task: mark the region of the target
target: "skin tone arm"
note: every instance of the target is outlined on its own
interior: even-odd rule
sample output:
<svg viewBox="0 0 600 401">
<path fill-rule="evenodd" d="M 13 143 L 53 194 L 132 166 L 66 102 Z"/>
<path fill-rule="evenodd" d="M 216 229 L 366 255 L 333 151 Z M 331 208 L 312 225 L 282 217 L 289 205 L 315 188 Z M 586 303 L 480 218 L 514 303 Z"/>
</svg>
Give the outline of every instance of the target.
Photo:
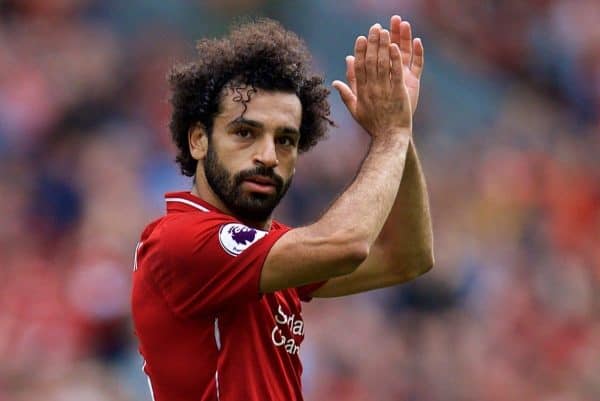
<svg viewBox="0 0 600 401">
<path fill-rule="evenodd" d="M 361 36 L 356 40 L 354 66 L 356 81 L 356 96 L 352 111 L 354 116 L 372 138 L 371 146 L 354 181 L 350 186 L 318 221 L 306 227 L 291 230 L 275 243 L 265 261 L 261 275 L 260 286 L 262 292 L 271 292 L 279 289 L 294 287 L 351 273 L 366 259 L 390 212 L 399 189 L 412 134 L 412 111 L 408 92 L 403 75 L 404 69 L 399 46 L 391 42 L 390 32 L 375 24 L 369 31 L 368 39 Z"/>
<path fill-rule="evenodd" d="M 425 179 L 413 140 L 408 150 L 404 172 L 399 191 L 390 215 L 369 257 L 356 271 L 344 276 L 333 278 L 311 295 L 317 297 L 336 297 L 394 285 L 408 281 L 427 272 L 434 265 L 432 227 Z M 398 44 L 401 50 L 404 68 L 404 78 L 409 94 L 413 113 L 417 106 L 421 76 L 424 62 L 423 46 L 419 39 L 413 40 L 408 22 L 402 22 L 399 16 L 393 16 L 390 22 L 392 42 Z M 347 59 L 347 77 L 350 87 L 343 85 L 338 88 L 346 104 L 351 104 L 356 95 L 356 82 L 354 60 L 351 56 Z"/>
</svg>

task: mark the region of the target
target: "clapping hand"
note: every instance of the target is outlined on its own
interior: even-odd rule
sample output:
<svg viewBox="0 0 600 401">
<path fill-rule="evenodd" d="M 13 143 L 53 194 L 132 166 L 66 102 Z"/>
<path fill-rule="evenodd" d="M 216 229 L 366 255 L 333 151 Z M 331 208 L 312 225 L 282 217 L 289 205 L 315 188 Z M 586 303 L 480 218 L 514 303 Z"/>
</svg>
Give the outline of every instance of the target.
<svg viewBox="0 0 600 401">
<path fill-rule="evenodd" d="M 412 130 L 412 116 L 418 104 L 420 83 L 424 62 L 424 49 L 421 40 L 417 38 L 413 39 L 410 24 L 396 15 L 390 19 L 390 30 L 383 29 L 379 24 L 372 25 L 367 38 L 360 36 L 355 41 L 355 55 L 346 57 L 347 73 L 346 71 L 347 84 L 341 81 L 334 81 L 333 86 L 338 90 L 343 101 L 355 119 L 374 137 L 386 132 L 405 129 Z"/>
</svg>

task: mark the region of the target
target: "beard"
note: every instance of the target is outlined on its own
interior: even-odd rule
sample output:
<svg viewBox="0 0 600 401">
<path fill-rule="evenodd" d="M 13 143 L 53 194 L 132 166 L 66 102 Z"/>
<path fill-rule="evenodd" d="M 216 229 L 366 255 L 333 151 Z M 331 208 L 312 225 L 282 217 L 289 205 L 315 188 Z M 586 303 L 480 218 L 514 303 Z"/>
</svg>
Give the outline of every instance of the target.
<svg viewBox="0 0 600 401">
<path fill-rule="evenodd" d="M 252 169 L 245 170 L 233 175 L 223 166 L 211 144 L 209 144 L 206 156 L 204 160 L 204 170 L 207 181 L 213 191 L 233 214 L 243 220 L 256 221 L 266 221 L 270 216 L 289 188 L 292 178 L 286 181 L 274 172 L 273 168 L 262 166 L 258 166 Z M 271 194 L 247 192 L 243 191 L 242 185 L 245 180 L 254 176 L 264 176 L 274 181 L 275 192 Z"/>
</svg>

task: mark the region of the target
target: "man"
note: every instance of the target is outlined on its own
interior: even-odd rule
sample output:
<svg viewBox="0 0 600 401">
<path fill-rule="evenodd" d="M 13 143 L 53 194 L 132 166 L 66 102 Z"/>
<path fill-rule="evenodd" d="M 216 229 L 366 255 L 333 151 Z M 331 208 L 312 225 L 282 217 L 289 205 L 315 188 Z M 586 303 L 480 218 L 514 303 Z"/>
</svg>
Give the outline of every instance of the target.
<svg viewBox="0 0 600 401">
<path fill-rule="evenodd" d="M 199 61 L 175 68 L 171 74 L 173 114 L 170 128 L 179 152 L 177 159 L 184 174 L 195 177 L 192 191 L 166 194 L 167 214 L 145 228 L 135 255 L 132 298 L 133 318 L 153 396 L 158 401 L 279 401 L 302 400 L 300 377 L 302 369 L 298 354 L 304 331 L 300 301 L 316 297 L 335 297 L 398 284 L 421 275 L 433 266 L 431 226 L 425 184 L 412 139 L 412 115 L 416 107 L 423 61 L 423 45 L 411 37 L 410 25 L 394 15 L 388 31 L 377 24 L 356 40 L 354 56 L 347 57 L 347 84 L 337 81 L 333 83 L 351 114 L 372 138 L 369 150 L 353 183 L 314 224 L 293 229 L 271 219 L 271 214 L 291 183 L 298 154 L 316 144 L 330 123 L 326 89 L 321 78 L 307 75 L 309 56 L 303 41 L 274 22 L 266 20 L 237 27 L 224 39 L 199 41 Z"/>
</svg>

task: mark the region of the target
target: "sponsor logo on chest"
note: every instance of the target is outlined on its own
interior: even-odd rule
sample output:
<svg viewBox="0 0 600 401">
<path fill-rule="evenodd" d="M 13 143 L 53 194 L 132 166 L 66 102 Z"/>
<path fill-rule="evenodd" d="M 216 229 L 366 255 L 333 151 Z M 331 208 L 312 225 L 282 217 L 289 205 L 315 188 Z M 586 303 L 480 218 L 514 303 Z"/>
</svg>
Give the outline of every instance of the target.
<svg viewBox="0 0 600 401">
<path fill-rule="evenodd" d="M 273 344 L 277 347 L 283 347 L 285 351 L 292 355 L 298 354 L 300 342 L 302 341 L 304 334 L 304 323 L 302 319 L 294 314 L 286 314 L 281 305 L 279 305 L 274 317 L 276 323 L 271 332 L 271 337 Z"/>
</svg>

